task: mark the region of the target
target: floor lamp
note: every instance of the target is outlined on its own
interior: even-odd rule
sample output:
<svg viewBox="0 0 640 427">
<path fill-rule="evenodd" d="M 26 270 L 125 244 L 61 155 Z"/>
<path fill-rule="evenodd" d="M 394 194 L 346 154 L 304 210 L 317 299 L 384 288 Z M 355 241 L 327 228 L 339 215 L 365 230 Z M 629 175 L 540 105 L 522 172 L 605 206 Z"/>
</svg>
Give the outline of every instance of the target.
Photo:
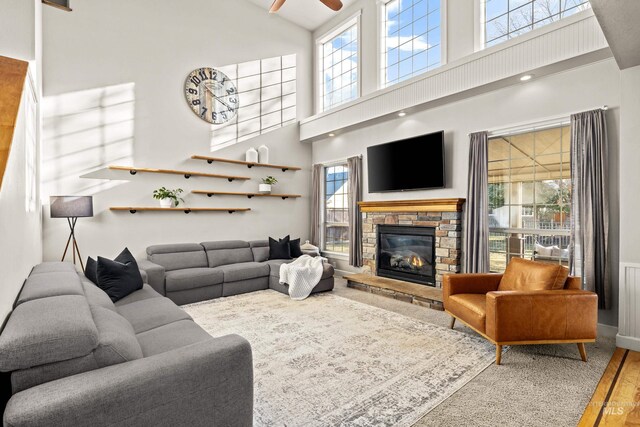
<svg viewBox="0 0 640 427">
<path fill-rule="evenodd" d="M 61 261 L 65 260 L 70 244 L 74 265 L 76 264 L 76 253 L 83 272 L 84 272 L 84 266 L 75 235 L 75 228 L 78 217 L 93 217 L 93 209 L 92 196 L 50 196 L 50 218 L 66 218 L 69 224 L 70 232 Z"/>
</svg>

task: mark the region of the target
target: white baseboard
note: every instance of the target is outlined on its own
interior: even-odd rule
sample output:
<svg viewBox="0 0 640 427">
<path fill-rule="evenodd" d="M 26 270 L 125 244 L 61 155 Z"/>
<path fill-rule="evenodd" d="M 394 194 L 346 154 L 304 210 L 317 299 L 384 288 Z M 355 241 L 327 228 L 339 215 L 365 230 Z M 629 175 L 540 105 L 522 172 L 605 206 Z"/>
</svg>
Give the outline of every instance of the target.
<svg viewBox="0 0 640 427">
<path fill-rule="evenodd" d="M 617 336 L 618 332 L 618 327 L 599 323 L 597 325 L 597 330 L 598 336 L 601 336 L 609 338 L 613 338 Z"/>
<path fill-rule="evenodd" d="M 640 338 L 620 335 L 621 334 L 616 334 L 616 346 L 627 349 L 640 352 Z"/>
</svg>

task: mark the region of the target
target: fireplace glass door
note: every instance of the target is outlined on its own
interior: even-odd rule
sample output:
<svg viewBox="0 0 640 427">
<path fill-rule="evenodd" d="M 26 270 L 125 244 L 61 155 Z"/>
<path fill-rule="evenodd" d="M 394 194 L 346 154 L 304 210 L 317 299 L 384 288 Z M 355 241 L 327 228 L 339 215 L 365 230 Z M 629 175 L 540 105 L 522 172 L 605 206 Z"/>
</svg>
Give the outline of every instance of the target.
<svg viewBox="0 0 640 427">
<path fill-rule="evenodd" d="M 377 260 L 377 274 L 381 276 L 410 281 L 423 284 L 434 285 L 435 281 L 434 248 L 435 243 L 434 236 L 434 229 L 430 227 L 387 226 L 378 225 Z"/>
</svg>

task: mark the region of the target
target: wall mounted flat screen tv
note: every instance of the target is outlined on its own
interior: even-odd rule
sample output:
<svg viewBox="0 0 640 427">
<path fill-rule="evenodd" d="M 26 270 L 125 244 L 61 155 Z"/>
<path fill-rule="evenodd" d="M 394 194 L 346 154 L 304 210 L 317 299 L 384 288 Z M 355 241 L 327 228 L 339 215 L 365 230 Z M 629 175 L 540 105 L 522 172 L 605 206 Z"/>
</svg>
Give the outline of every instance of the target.
<svg viewBox="0 0 640 427">
<path fill-rule="evenodd" d="M 435 188 L 443 188 L 445 184 L 444 155 L 444 131 L 434 133 L 369 147 L 367 148 L 368 182 L 370 193 L 382 192 L 415 190 Z"/>
</svg>

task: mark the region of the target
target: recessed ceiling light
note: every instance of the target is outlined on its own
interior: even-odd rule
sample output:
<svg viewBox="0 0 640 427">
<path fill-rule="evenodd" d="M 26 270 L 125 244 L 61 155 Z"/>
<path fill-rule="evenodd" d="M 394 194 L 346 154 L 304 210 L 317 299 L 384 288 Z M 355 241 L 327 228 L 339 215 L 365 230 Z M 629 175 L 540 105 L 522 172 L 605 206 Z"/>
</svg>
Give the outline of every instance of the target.
<svg viewBox="0 0 640 427">
<path fill-rule="evenodd" d="M 398 113 L 399 118 L 400 117 L 404 117 L 406 114 L 407 113 L 402 111 Z"/>
<path fill-rule="evenodd" d="M 520 77 L 521 82 L 522 81 L 527 81 L 531 79 L 532 79 L 533 75 L 529 74 L 527 74 Z"/>
<path fill-rule="evenodd" d="M 333 133 L 329 133 L 328 135 L 329 137 L 333 137 L 336 135 Z"/>
</svg>

